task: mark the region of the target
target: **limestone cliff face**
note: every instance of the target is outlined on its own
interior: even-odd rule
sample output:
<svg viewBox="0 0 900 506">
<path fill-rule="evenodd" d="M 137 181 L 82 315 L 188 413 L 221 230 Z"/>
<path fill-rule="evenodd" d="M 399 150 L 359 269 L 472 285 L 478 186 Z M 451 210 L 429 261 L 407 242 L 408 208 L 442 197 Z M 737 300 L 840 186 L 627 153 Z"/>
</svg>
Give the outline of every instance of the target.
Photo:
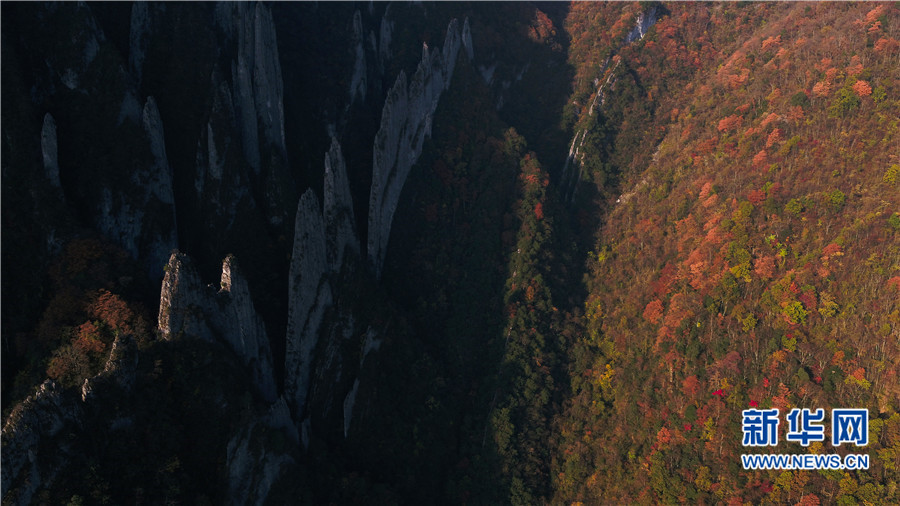
<svg viewBox="0 0 900 506">
<path fill-rule="evenodd" d="M 465 49 L 469 61 L 474 61 L 474 47 L 472 39 L 471 30 L 468 18 L 467 17 L 464 21 L 462 32 L 462 43 Z"/>
<path fill-rule="evenodd" d="M 380 276 L 388 243 L 393 216 L 403 187 L 410 170 L 419 158 L 426 135 L 430 136 L 432 118 L 442 92 L 449 86 L 461 44 L 461 38 L 457 21 L 453 19 L 448 27 L 442 52 L 430 50 L 425 44 L 422 58 L 409 84 L 405 73 L 401 72 L 388 94 L 382 113 L 381 126 L 376 136 L 373 148 L 373 175 L 369 201 L 367 255 L 376 277 Z"/>
<path fill-rule="evenodd" d="M 577 183 L 581 178 L 582 163 L 584 156 L 582 149 L 587 133 L 586 129 L 576 130 L 564 165 L 561 183 L 564 199 L 571 203 L 574 199 L 577 191 Z M 629 44 L 642 39 L 657 20 L 657 7 L 653 6 L 648 10 L 639 14 L 632 29 L 626 36 L 623 44 Z M 595 109 L 603 105 L 608 91 L 615 83 L 616 76 L 615 71 L 618 66 L 617 61 L 609 75 L 604 81 L 597 77 L 594 82 L 597 88 L 588 111 L 589 116 L 593 116 Z M 606 71 L 613 56 L 609 56 L 599 70 L 598 76 L 602 76 Z"/>
<path fill-rule="evenodd" d="M 223 263 L 220 287 L 218 296 L 222 320 L 219 325 L 221 335 L 241 359 L 245 366 L 250 372 L 253 380 L 265 400 L 272 402 L 276 396 L 276 388 L 269 339 L 262 321 L 255 310 L 246 278 L 241 273 L 236 260 L 233 256 L 228 256 Z"/>
<path fill-rule="evenodd" d="M 194 179 L 195 205 L 199 215 L 204 216 L 205 225 L 216 234 L 224 235 L 230 232 L 241 213 L 245 214 L 256 207 L 250 191 L 251 185 L 246 167 L 242 160 L 242 150 L 240 132 L 235 130 L 237 123 L 232 92 L 228 83 L 218 71 L 214 71 L 211 76 L 210 91 L 212 102 L 208 122 L 199 135 L 196 159 L 196 170 Z"/>
<path fill-rule="evenodd" d="M 290 473 L 295 470 L 296 462 L 292 455 L 290 446 L 299 444 L 298 430 L 290 416 L 289 408 L 283 397 L 279 399 L 256 417 L 247 421 L 246 425 L 237 430 L 228 442 L 226 449 L 226 467 L 228 475 L 228 496 L 231 504 L 265 504 L 273 485 L 281 478 L 291 479 Z M 286 436 L 290 444 L 273 447 L 270 442 L 271 438 L 267 433 L 272 431 L 279 431 Z"/>
<path fill-rule="evenodd" d="M 143 263 L 152 278 L 158 276 L 170 250 L 176 246 L 174 201 L 171 170 L 167 159 L 162 122 L 154 99 L 141 100 L 124 58 L 106 38 L 89 5 L 74 4 L 46 4 L 27 13 L 41 28 L 28 35 L 30 40 L 43 40 L 41 46 L 25 46 L 23 54 L 28 54 L 34 69 L 27 77 L 33 80 L 30 99 L 39 107 L 53 108 L 55 116 L 45 115 L 40 140 L 45 175 L 53 186 L 63 188 L 80 215 L 110 240 L 123 248 Z M 135 66 L 141 58 L 138 54 L 151 16 L 149 11 L 138 6 L 134 12 Z M 64 22 L 68 34 L 62 37 L 49 31 Z M 150 157 L 142 156 L 144 146 L 149 146 Z M 60 175 L 60 167 L 68 171 Z"/>
<path fill-rule="evenodd" d="M 352 38 L 354 46 L 354 65 L 349 92 L 350 96 L 350 102 L 353 103 L 358 97 L 360 101 L 365 101 L 367 86 L 367 68 L 364 44 L 364 35 L 360 11 L 354 11 L 353 22 L 353 33 Z"/>
<path fill-rule="evenodd" d="M 82 386 L 81 396 L 82 402 L 88 402 L 98 391 L 102 393 L 112 388 L 118 391 L 130 393 L 135 383 L 139 358 L 137 344 L 132 336 L 123 334 L 116 336 L 103 370 L 97 375 L 91 378 L 86 378 Z"/>
<path fill-rule="evenodd" d="M 279 61 L 275 28 L 270 10 L 260 1 L 255 7 L 253 30 L 253 75 L 254 97 L 257 113 L 263 130 L 264 138 L 267 144 L 272 147 L 282 156 L 286 157 L 286 151 L 284 131 L 283 83 L 281 67 Z"/>
<path fill-rule="evenodd" d="M 158 326 L 162 339 L 169 340 L 185 335 L 213 341 L 212 331 L 207 323 L 207 314 L 213 310 L 208 294 L 192 261 L 188 256 L 176 251 L 172 253 L 166 267 L 166 272 L 162 282 L 158 320 Z"/>
<path fill-rule="evenodd" d="M 378 56 L 379 54 L 379 68 L 383 71 L 386 62 L 391 59 L 392 53 L 390 48 L 392 39 L 392 34 L 394 26 L 394 23 L 391 17 L 391 5 L 389 4 L 385 10 L 380 24 L 379 33 Z"/>
<path fill-rule="evenodd" d="M 232 437 L 226 446 L 226 465 L 228 481 L 228 495 L 230 504 L 265 504 L 273 485 L 293 469 L 296 462 L 286 448 L 272 448 L 266 444 L 268 439 L 266 432 L 272 430 L 285 430 L 296 445 L 296 427 L 281 427 L 280 422 L 287 413 L 287 408 L 282 398 L 277 403 L 273 404 L 267 413 L 258 420 L 251 420 Z"/>
<path fill-rule="evenodd" d="M 310 189 L 301 197 L 296 214 L 293 252 L 289 277 L 289 306 L 286 342 L 285 393 L 289 406 L 297 419 L 302 417 L 305 407 L 312 370 L 313 353 L 318 341 L 319 331 L 326 309 L 332 304 L 332 292 L 329 282 L 325 277 L 329 270 L 329 264 L 326 252 L 326 242 L 324 222 L 315 193 Z"/>
<path fill-rule="evenodd" d="M 129 44 L 129 69 L 135 81 L 136 85 L 140 85 L 143 77 L 143 68 L 154 27 L 158 21 L 159 14 L 165 12 L 167 6 L 163 3 L 135 2 L 132 6 L 130 21 Z"/>
<path fill-rule="evenodd" d="M 332 144 L 325 158 L 324 193 L 324 219 L 326 239 L 326 252 L 331 270 L 337 272 L 342 268 L 345 252 L 359 253 L 359 247 L 349 183 L 346 172 L 346 166 L 339 143 L 336 138 L 332 137 Z"/>
<path fill-rule="evenodd" d="M 183 336 L 203 339 L 212 342 L 218 340 L 225 343 L 235 352 L 249 372 L 261 396 L 270 403 L 277 398 L 269 340 L 262 321 L 257 314 L 252 301 L 246 279 L 241 274 L 234 257 L 228 256 L 223 263 L 220 289 L 202 283 L 195 267 L 187 255 L 174 251 L 169 260 L 161 290 L 159 316 L 159 330 L 162 338 L 168 340 Z"/>
<path fill-rule="evenodd" d="M 74 398 L 65 396 L 62 390 L 52 380 L 46 380 L 35 393 L 15 408 L 7 420 L 2 431 L 2 451 L 3 455 L 2 476 L 2 490 L 0 496 L 14 504 L 29 504 L 35 492 L 50 481 L 64 461 L 65 448 L 48 448 L 40 443 L 50 441 L 67 427 L 78 424 L 83 415 L 81 406 Z"/>
<path fill-rule="evenodd" d="M 103 370 L 95 376 L 84 380 L 80 401 L 71 391 L 66 392 L 51 380 L 45 380 L 33 395 L 17 406 L 7 419 L 2 431 L 2 493 L 4 503 L 30 504 L 34 493 L 41 487 L 47 487 L 69 460 L 72 434 L 84 429 L 86 414 L 97 408 L 103 409 L 104 403 L 111 395 L 130 394 L 135 383 L 138 361 L 138 346 L 130 335 L 118 335 L 115 339 Z M 110 427 L 116 422 L 108 422 Z"/>
<path fill-rule="evenodd" d="M 344 159 L 337 139 L 332 136 L 332 144 L 325 157 L 324 193 L 324 209 L 320 210 L 315 193 L 310 189 L 301 197 L 296 214 L 292 260 L 289 281 L 289 309 L 286 342 L 285 375 L 285 397 L 296 420 L 303 420 L 304 443 L 308 440 L 311 423 L 307 405 L 310 400 L 314 371 L 330 371 L 325 375 L 337 374 L 326 381 L 340 381 L 340 351 L 343 342 L 353 333 L 353 315 L 343 311 L 339 304 L 336 283 L 341 274 L 357 268 L 360 260 L 352 200 Z M 325 313 L 337 302 L 335 310 L 325 329 Z M 324 348 L 315 354 L 321 336 L 325 336 Z M 328 388 L 324 398 L 331 399 L 332 393 Z"/>
<path fill-rule="evenodd" d="M 283 79 L 278 53 L 276 30 L 270 10 L 262 3 L 251 4 L 235 2 L 223 2 L 216 6 L 216 22 L 220 29 L 229 37 L 233 38 L 236 45 L 236 57 L 231 63 L 230 69 L 233 86 L 233 107 L 244 156 L 263 187 L 264 200 L 258 203 L 261 209 L 265 209 L 269 222 L 274 225 L 280 225 L 286 216 L 286 203 L 292 201 L 289 189 L 294 185 L 289 171 L 284 130 Z"/>
<path fill-rule="evenodd" d="M 166 153 L 162 120 L 153 97 L 148 97 L 143 110 L 142 125 L 149 141 L 152 161 L 147 171 L 135 171 L 133 178 L 138 186 L 147 190 L 144 198 L 145 208 L 158 207 L 150 218 L 151 222 L 143 231 L 141 251 L 151 268 L 157 269 L 164 264 L 172 249 L 177 246 L 175 205 L 173 191 L 173 177 Z"/>
<path fill-rule="evenodd" d="M 643 38 L 647 32 L 657 21 L 657 7 L 653 6 L 648 10 L 640 14 L 636 20 L 635 25 L 626 37 L 625 42 L 630 43 Z"/>
</svg>

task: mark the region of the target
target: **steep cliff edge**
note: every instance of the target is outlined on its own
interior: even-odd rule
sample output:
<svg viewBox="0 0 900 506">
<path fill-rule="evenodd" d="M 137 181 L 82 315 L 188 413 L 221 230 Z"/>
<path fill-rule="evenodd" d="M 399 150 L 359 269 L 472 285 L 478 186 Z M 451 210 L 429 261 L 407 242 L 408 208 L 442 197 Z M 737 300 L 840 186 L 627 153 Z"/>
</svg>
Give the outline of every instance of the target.
<svg viewBox="0 0 900 506">
<path fill-rule="evenodd" d="M 59 448 L 54 451 L 41 451 L 41 445 L 52 440 L 68 427 L 78 424 L 82 416 L 82 408 L 74 398 L 67 396 L 52 380 L 46 380 L 35 393 L 15 408 L 3 427 L 2 436 L 3 463 L 2 470 L 2 498 L 15 504 L 29 504 L 35 491 L 41 486 L 46 486 L 63 464 L 66 448 Z"/>
<path fill-rule="evenodd" d="M 197 214 L 204 217 L 203 224 L 206 233 L 200 237 L 213 243 L 215 236 L 229 236 L 242 220 L 248 220 L 257 208 L 251 192 L 250 176 L 243 161 L 240 132 L 236 131 L 237 120 L 231 88 L 219 71 L 214 71 L 211 76 L 210 91 L 212 101 L 206 127 L 200 132 L 197 145 L 196 164 L 193 186 L 194 204 Z"/>
<path fill-rule="evenodd" d="M 211 342 L 218 339 L 227 344 L 237 355 L 248 371 L 261 396 L 268 402 L 274 402 L 277 396 L 269 340 L 263 323 L 257 314 L 252 301 L 246 279 L 242 275 L 233 256 L 227 257 L 223 263 L 219 290 L 211 285 L 204 286 L 196 269 L 190 259 L 182 253 L 174 252 L 170 257 L 162 284 L 159 314 L 159 329 L 162 339 L 169 340 L 184 336 L 199 338 Z"/>
<path fill-rule="evenodd" d="M 593 116 L 596 108 L 603 106 L 609 89 L 615 85 L 616 73 L 622 56 L 614 55 L 624 47 L 639 41 L 644 38 L 650 28 L 657 22 L 659 9 L 654 5 L 646 10 L 638 13 L 633 26 L 619 46 L 612 49 L 611 54 L 600 67 L 594 82 L 596 87 L 587 116 Z M 589 133 L 590 127 L 576 128 L 563 168 L 560 185 L 564 195 L 564 199 L 570 203 L 574 200 L 578 187 L 578 183 L 581 179 L 585 155 L 584 143 Z M 610 66 L 611 59 L 615 61 L 607 76 L 603 78 Z"/>
<path fill-rule="evenodd" d="M 329 263 L 326 252 L 326 239 L 324 222 L 315 193 L 310 189 L 303 194 L 297 208 L 294 237 L 294 246 L 289 277 L 289 303 L 286 342 L 285 375 L 285 395 L 292 411 L 297 419 L 303 416 L 312 370 L 313 352 L 318 341 L 319 331 L 325 311 L 332 303 L 331 285 L 325 277 L 329 271 Z"/>
<path fill-rule="evenodd" d="M 130 395 L 135 383 L 138 354 L 136 343 L 130 335 L 121 335 L 116 337 L 102 372 L 85 380 L 79 398 L 73 390 L 64 390 L 51 380 L 44 381 L 31 396 L 15 407 L 3 426 L 2 435 L 3 464 L 2 469 L 2 490 L 0 496 L 5 504 L 30 504 L 37 491 L 50 485 L 67 465 L 74 454 L 73 442 L 79 433 L 87 428 L 92 411 L 105 410 L 106 402 L 112 395 Z M 113 422 L 101 416 L 107 430 Z"/>
<path fill-rule="evenodd" d="M 369 263 L 376 275 L 380 277 L 389 239 L 391 226 L 401 192 L 409 172 L 420 156 L 425 137 L 431 135 L 431 121 L 441 95 L 449 85 L 462 42 L 458 22 L 454 19 L 448 26 L 443 48 L 443 52 L 430 50 L 426 43 L 423 48 L 422 58 L 409 84 L 405 73 L 401 72 L 388 94 L 382 113 L 381 124 L 373 144 L 373 173 L 369 201 L 367 253 Z"/>
<path fill-rule="evenodd" d="M 275 484 L 283 478 L 290 481 L 297 472 L 297 463 L 291 452 L 292 444 L 272 445 L 273 434 L 280 431 L 287 436 L 293 445 L 298 444 L 298 432 L 292 421 L 286 403 L 282 397 L 277 402 L 255 420 L 248 420 L 228 441 L 226 451 L 226 461 L 228 481 L 228 498 L 232 504 L 265 504 Z"/>
<path fill-rule="evenodd" d="M 236 56 L 231 62 L 230 70 L 233 87 L 233 106 L 244 157 L 260 181 L 262 202 L 258 202 L 272 225 L 280 225 L 287 216 L 287 203 L 292 201 L 292 193 L 288 190 L 294 186 L 289 169 L 284 129 L 284 88 L 275 27 L 270 10 L 262 3 L 250 4 L 225 2 L 217 5 L 215 16 L 217 25 L 236 46 Z"/>
<path fill-rule="evenodd" d="M 355 220 L 353 212 L 353 204 L 344 160 L 340 145 L 336 138 L 332 137 L 332 144 L 325 158 L 324 193 L 323 199 L 324 211 L 324 221 L 326 240 L 326 251 L 331 270 L 336 272 L 340 270 L 343 265 L 345 253 L 359 253 L 359 242 L 356 232 Z"/>
</svg>

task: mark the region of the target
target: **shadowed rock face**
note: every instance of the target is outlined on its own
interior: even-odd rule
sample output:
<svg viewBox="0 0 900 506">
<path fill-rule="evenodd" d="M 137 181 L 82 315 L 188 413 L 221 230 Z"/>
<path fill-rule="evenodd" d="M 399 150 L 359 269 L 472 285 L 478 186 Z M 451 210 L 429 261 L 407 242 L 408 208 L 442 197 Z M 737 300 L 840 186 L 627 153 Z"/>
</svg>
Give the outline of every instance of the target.
<svg viewBox="0 0 900 506">
<path fill-rule="evenodd" d="M 168 340 L 184 336 L 203 339 L 211 342 L 218 340 L 228 345 L 238 356 L 250 374 L 261 396 L 270 403 L 277 398 L 269 340 L 263 323 L 254 307 L 247 282 L 237 265 L 236 259 L 231 255 L 224 260 L 219 289 L 202 283 L 195 267 L 187 256 L 175 251 L 170 257 L 160 296 L 159 329 L 162 338 Z"/>
<path fill-rule="evenodd" d="M 63 458 L 61 451 L 55 455 L 40 451 L 40 443 L 55 438 L 67 425 L 77 423 L 82 417 L 82 407 L 73 399 L 65 396 L 53 381 L 48 379 L 39 388 L 35 394 L 29 397 L 14 410 L 3 427 L 2 438 L 3 463 L 2 470 L 2 495 L 5 501 L 10 499 L 17 504 L 29 504 L 34 493 L 50 479 L 42 470 L 53 469 L 53 464 L 61 465 L 56 461 Z M 6 495 L 14 488 L 13 497 Z"/>
<path fill-rule="evenodd" d="M 285 392 L 290 408 L 296 417 L 300 417 L 304 411 L 312 368 L 313 353 L 318 340 L 319 329 L 326 309 L 332 302 L 332 294 L 330 285 L 325 277 L 329 270 L 329 264 L 326 252 L 326 242 L 324 222 L 315 193 L 310 188 L 301 198 L 297 208 L 294 237 L 294 246 L 289 277 L 289 306 L 286 343 L 285 376 Z"/>
<path fill-rule="evenodd" d="M 118 177 L 97 182 L 97 198 L 84 213 L 87 223 L 146 264 L 154 278 L 164 264 L 157 329 L 162 340 L 196 339 L 227 345 L 241 361 L 265 406 L 227 438 L 227 470 L 232 480 L 228 496 L 236 503 L 263 502 L 284 468 L 296 463 L 288 454 L 251 455 L 265 427 L 281 430 L 297 443 L 301 426 L 309 432 L 310 407 L 321 401 L 309 397 L 318 360 L 334 365 L 318 380 L 326 384 L 343 359 L 341 346 L 358 331 L 352 308 L 338 308 L 338 275 L 345 269 L 359 269 L 363 264 L 346 163 L 336 133 L 325 156 L 322 205 L 311 189 L 297 203 L 292 256 L 287 283 L 289 304 L 285 342 L 284 396 L 279 397 L 269 336 L 253 302 L 247 280 L 233 255 L 224 259 L 218 287 L 207 283 L 200 273 L 201 253 L 192 253 L 197 262 L 179 251 L 176 217 L 190 234 L 200 214 L 208 223 L 207 233 L 225 235 L 240 229 L 232 224 L 257 211 L 277 225 L 280 216 L 271 203 L 278 200 L 297 202 L 277 195 L 281 181 L 294 182 L 287 159 L 284 123 L 284 86 L 272 13 L 264 4 L 223 3 L 207 11 L 216 28 L 208 27 L 211 42 L 222 44 L 221 59 L 212 63 L 208 92 L 204 95 L 205 78 L 193 87 L 203 108 L 187 157 L 197 156 L 185 164 L 184 149 L 171 142 L 166 150 L 166 126 L 178 132 L 165 92 L 146 94 L 154 86 L 150 68 L 156 68 L 160 26 L 172 19 L 174 8 L 145 3 L 132 5 L 126 41 L 129 56 L 113 62 L 124 85 L 104 100 L 114 101 L 124 146 L 134 143 L 141 159 Z M 375 158 L 370 197 L 369 260 L 380 276 L 395 210 L 407 175 L 421 154 L 440 96 L 448 88 L 461 47 L 472 54 L 468 21 L 462 30 L 454 19 L 449 25 L 442 49 L 425 47 L 416 71 L 409 77 L 402 71 L 387 95 L 373 149 Z M 54 439 L 67 424 L 90 426 L 82 412 L 99 409 L 107 403 L 107 388 L 130 390 L 139 379 L 137 345 L 132 336 L 117 336 L 104 371 L 84 381 L 80 392 L 63 392 L 52 382 L 45 383 L 4 429 L 3 495 L 15 488 L 15 502 L 29 503 L 35 491 L 53 481 L 40 469 L 64 469 L 65 463 L 33 457 L 36 447 Z M 387 9 L 367 51 L 363 16 L 356 10 L 352 19 L 354 60 L 349 103 L 379 100 L 367 75 L 367 65 L 382 68 L 391 57 L 393 22 Z M 80 56 L 76 64 L 51 69 L 66 89 L 86 95 L 97 92 L 88 71 L 107 41 L 87 6 L 77 8 L 86 18 L 78 41 Z M 62 143 L 70 133 L 65 115 L 45 114 L 39 143 L 45 176 L 55 188 L 67 188 L 70 166 Z M 343 399 L 345 438 L 355 405 L 362 406 L 366 391 L 356 379 L 350 395 L 336 388 L 322 397 Z M 332 305 L 339 312 L 341 323 L 325 319 Z M 327 342 L 321 357 L 315 357 L 321 335 Z M 374 330 L 367 335 L 365 353 L 378 346 L 370 346 Z M 337 376 L 355 374 L 355 365 Z M 60 153 L 64 174 L 60 181 Z M 18 484 L 35 483 L 31 489 Z"/>
<path fill-rule="evenodd" d="M 177 246 L 175 208 L 172 172 L 166 153 L 163 124 L 155 100 L 152 96 L 147 98 L 140 119 L 142 129 L 148 143 L 151 157 L 147 164 L 139 164 L 131 172 L 127 185 L 111 185 L 103 187 L 96 222 L 98 228 L 108 237 L 128 251 L 135 258 L 143 258 L 150 274 L 155 276 L 160 266 L 164 265 L 170 251 Z M 131 94 L 125 98 L 126 103 Z"/>
<path fill-rule="evenodd" d="M 349 91 L 351 103 L 358 99 L 365 102 L 367 85 L 367 67 L 364 44 L 364 36 L 360 11 L 354 11 L 353 22 L 353 41 L 355 45 L 354 52 L 355 59 L 352 78 Z"/>
<path fill-rule="evenodd" d="M 325 158 L 324 193 L 324 214 L 326 238 L 326 250 L 331 270 L 335 272 L 340 271 L 346 252 L 359 253 L 359 242 L 357 238 L 352 199 L 346 168 L 340 145 L 336 138 L 332 137 L 332 144 Z"/>
<path fill-rule="evenodd" d="M 423 56 L 409 84 L 405 73 L 401 72 L 388 94 L 382 113 L 381 124 L 373 145 L 373 172 L 369 203 L 367 251 L 369 262 L 377 277 L 380 276 L 389 239 L 391 226 L 402 189 L 412 167 L 420 157 L 425 137 L 431 135 L 431 121 L 442 93 L 449 85 L 462 41 L 457 20 L 452 20 L 448 27 L 442 52 L 430 50 L 427 45 L 423 48 Z"/>
<path fill-rule="evenodd" d="M 280 225 L 286 217 L 282 205 L 285 200 L 290 200 L 285 187 L 293 184 L 289 171 L 284 129 L 284 87 L 279 57 L 275 27 L 270 10 L 261 3 L 252 4 L 224 2 L 216 6 L 215 21 L 225 38 L 236 46 L 236 53 L 230 64 L 230 68 L 221 69 L 223 75 L 230 72 L 232 85 L 230 93 L 233 103 L 234 127 L 240 140 L 242 156 L 250 167 L 251 172 L 263 189 L 261 193 L 263 200 L 257 202 L 259 208 L 264 209 L 271 225 Z"/>
<path fill-rule="evenodd" d="M 14 504 L 30 504 L 35 492 L 51 483 L 61 468 L 65 466 L 71 455 L 70 443 L 65 435 L 69 432 L 76 432 L 84 426 L 85 412 L 97 396 L 102 400 L 94 405 L 101 405 L 105 397 L 114 391 L 129 394 L 134 386 L 139 351 L 134 340 L 129 334 L 116 337 L 104 368 L 98 375 L 84 380 L 80 401 L 71 391 L 66 392 L 51 380 L 45 380 L 33 394 L 15 408 L 7 419 L 2 431 L 2 498 Z"/>
</svg>

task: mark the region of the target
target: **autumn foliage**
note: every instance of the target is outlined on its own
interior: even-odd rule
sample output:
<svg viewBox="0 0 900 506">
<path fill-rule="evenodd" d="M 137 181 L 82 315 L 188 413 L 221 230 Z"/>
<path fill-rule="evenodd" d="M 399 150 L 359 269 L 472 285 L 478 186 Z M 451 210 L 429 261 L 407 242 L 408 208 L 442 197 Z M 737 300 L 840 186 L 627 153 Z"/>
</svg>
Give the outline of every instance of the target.
<svg viewBox="0 0 900 506">
<path fill-rule="evenodd" d="M 763 408 L 867 406 L 879 427 L 900 427 L 900 377 L 891 371 L 900 366 L 896 337 L 900 323 L 900 279 L 896 274 L 900 236 L 891 222 L 900 202 L 884 171 L 896 162 L 899 83 L 895 75 L 900 11 L 893 5 L 758 4 L 670 5 L 644 44 L 621 51 L 623 65 L 645 77 L 647 90 L 664 88 L 649 70 L 658 47 L 671 36 L 669 51 L 699 50 L 701 70 L 654 104 L 660 111 L 644 128 L 666 131 L 653 145 L 654 159 L 643 164 L 621 163 L 622 186 L 609 205 L 590 265 L 589 296 L 605 309 L 602 319 L 587 322 L 593 368 L 606 363 L 614 372 L 610 386 L 579 386 L 562 420 L 564 462 L 559 465 L 560 502 L 621 503 L 819 503 L 823 489 L 836 502 L 897 502 L 900 497 L 882 486 L 897 480 L 898 439 L 879 438 L 869 449 L 873 466 L 836 482 L 821 475 L 772 472 L 750 474 L 735 467 L 741 452 L 739 413 L 749 405 Z M 703 41 L 687 35 L 697 19 L 710 19 Z M 582 438 L 587 430 L 604 443 L 593 444 Z M 637 121 L 626 107 L 623 122 Z M 780 444 L 778 452 L 795 453 L 794 449 Z"/>
</svg>

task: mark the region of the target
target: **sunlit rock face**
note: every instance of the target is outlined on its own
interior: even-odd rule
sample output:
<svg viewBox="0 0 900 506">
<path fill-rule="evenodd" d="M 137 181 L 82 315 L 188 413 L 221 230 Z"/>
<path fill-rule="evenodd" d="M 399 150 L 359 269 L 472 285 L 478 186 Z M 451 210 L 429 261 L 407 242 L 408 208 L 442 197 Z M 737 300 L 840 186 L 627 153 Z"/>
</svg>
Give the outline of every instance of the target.
<svg viewBox="0 0 900 506">
<path fill-rule="evenodd" d="M 224 342 L 235 352 L 250 374 L 261 397 L 270 402 L 274 402 L 277 396 L 269 340 L 263 322 L 257 314 L 251 298 L 248 285 L 233 256 L 227 257 L 223 263 L 219 288 L 202 283 L 198 272 L 188 256 L 174 251 L 168 262 L 160 296 L 159 331 L 162 338 L 168 340 L 184 337 Z"/>
</svg>

